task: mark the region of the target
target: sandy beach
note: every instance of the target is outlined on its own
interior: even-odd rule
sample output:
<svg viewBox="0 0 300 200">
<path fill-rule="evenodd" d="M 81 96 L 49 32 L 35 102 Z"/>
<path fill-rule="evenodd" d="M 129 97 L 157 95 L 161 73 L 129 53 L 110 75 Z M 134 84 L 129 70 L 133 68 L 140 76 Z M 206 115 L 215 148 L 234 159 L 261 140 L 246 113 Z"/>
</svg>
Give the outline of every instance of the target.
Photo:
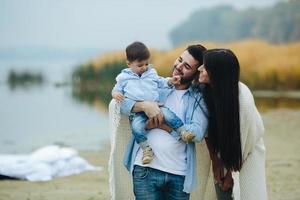
<svg viewBox="0 0 300 200">
<path fill-rule="evenodd" d="M 265 142 L 267 150 L 266 170 L 267 174 L 267 183 L 269 199 L 274 200 L 294 200 L 299 199 L 300 193 L 300 170 L 300 140 L 299 135 L 300 131 L 300 110 L 276 110 L 262 114 L 266 130 L 265 137 Z M 34 182 L 11 180 L 4 180 L 0 181 L 0 200 L 89 200 L 105 200 L 109 199 L 108 173 L 107 166 L 110 148 L 109 140 L 101 152 L 80 152 L 81 156 L 88 160 L 91 164 L 104 167 L 102 171 L 86 172 L 80 174 L 67 177 L 59 178 L 46 182 Z"/>
</svg>

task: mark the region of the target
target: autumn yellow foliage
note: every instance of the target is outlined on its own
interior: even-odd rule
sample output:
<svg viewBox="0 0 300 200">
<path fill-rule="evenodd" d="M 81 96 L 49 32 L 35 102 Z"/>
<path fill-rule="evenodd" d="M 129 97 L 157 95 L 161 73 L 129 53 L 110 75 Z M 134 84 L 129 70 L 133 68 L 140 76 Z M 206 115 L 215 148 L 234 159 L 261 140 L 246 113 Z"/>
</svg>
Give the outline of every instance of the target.
<svg viewBox="0 0 300 200">
<path fill-rule="evenodd" d="M 200 42 L 208 48 L 229 48 L 236 54 L 239 60 L 241 68 L 241 80 L 249 85 L 253 89 L 293 90 L 300 89 L 300 42 L 287 44 L 270 44 L 266 42 L 258 40 L 248 40 L 232 43 L 218 43 Z M 171 74 L 173 64 L 178 55 L 184 50 L 187 45 L 184 45 L 168 51 L 162 51 L 151 49 L 151 64 L 152 62 L 161 76 L 166 76 Z M 92 60 L 90 64 L 97 70 L 103 68 L 103 66 L 123 60 L 125 61 L 125 54 L 123 50 L 110 52 L 104 54 Z"/>
</svg>

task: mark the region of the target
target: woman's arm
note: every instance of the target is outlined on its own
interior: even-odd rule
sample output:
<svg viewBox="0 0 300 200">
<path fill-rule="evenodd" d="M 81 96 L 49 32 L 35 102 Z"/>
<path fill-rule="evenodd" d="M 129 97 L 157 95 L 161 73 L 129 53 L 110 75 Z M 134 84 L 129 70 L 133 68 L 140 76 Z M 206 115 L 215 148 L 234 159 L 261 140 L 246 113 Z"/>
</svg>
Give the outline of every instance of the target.
<svg viewBox="0 0 300 200">
<path fill-rule="evenodd" d="M 217 183 L 222 184 L 222 179 L 224 176 L 224 166 L 221 160 L 218 156 L 217 153 L 213 152 L 213 149 L 207 137 L 205 137 L 206 144 L 210 155 L 211 161 L 212 159 L 212 163 L 214 178 L 217 182 Z"/>
<path fill-rule="evenodd" d="M 224 174 L 224 165 L 220 158 L 218 157 L 217 153 L 214 153 L 211 145 L 207 137 L 205 137 L 205 139 L 212 163 L 214 178 L 220 186 L 222 191 L 226 191 L 231 188 L 233 187 L 233 181 L 231 171 L 227 170 L 225 177 Z"/>
</svg>

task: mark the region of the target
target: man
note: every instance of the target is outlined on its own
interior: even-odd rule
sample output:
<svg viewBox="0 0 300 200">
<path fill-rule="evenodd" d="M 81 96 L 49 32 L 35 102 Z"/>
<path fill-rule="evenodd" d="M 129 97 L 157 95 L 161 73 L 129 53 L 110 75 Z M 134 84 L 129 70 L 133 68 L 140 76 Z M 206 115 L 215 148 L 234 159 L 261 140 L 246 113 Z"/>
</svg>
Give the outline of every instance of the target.
<svg viewBox="0 0 300 200">
<path fill-rule="evenodd" d="M 134 193 L 137 200 L 166 199 L 189 199 L 190 194 L 197 184 L 196 175 L 196 157 L 195 142 L 201 142 L 207 129 L 208 121 L 204 112 L 206 109 L 203 98 L 199 93 L 194 91 L 191 85 L 193 81 L 198 74 L 197 68 L 202 64 L 202 54 L 206 49 L 200 45 L 191 45 L 177 58 L 174 64 L 173 76 L 181 76 L 180 83 L 171 88 L 166 88 L 159 100 L 177 115 L 184 122 L 186 130 L 196 135 L 193 140 L 187 143 L 185 139 L 181 137 L 181 135 L 174 131 L 166 132 L 167 128 L 164 130 L 157 128 L 151 129 L 147 135 L 148 141 L 155 155 L 153 161 L 149 164 L 144 165 L 141 161 L 142 151 L 132 137 L 130 141 L 124 159 L 124 163 L 127 169 L 132 172 Z M 149 119 L 149 127 L 162 127 L 163 118 L 157 103 L 144 101 L 142 102 L 136 102 L 126 98 L 122 103 L 121 108 L 121 112 L 128 115 L 132 112 L 145 112 Z"/>
</svg>

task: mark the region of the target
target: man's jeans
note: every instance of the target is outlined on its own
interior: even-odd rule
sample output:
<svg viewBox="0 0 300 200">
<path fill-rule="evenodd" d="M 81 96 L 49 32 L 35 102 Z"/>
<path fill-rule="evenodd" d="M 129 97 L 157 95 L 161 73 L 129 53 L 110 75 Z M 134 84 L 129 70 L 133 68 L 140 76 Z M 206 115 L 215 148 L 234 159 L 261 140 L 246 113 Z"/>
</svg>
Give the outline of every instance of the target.
<svg viewBox="0 0 300 200">
<path fill-rule="evenodd" d="M 176 175 L 165 172 L 151 168 L 147 167 L 143 167 L 135 165 L 133 172 L 133 183 L 134 193 L 137 200 L 189 200 L 190 194 L 183 192 L 183 187 L 185 176 Z"/>
<path fill-rule="evenodd" d="M 132 113 L 129 118 L 131 120 L 130 121 L 132 132 L 138 144 L 147 140 L 145 126 L 146 122 L 148 119 L 145 113 L 143 112 L 139 112 L 137 113 Z M 164 120 L 166 124 L 173 128 L 175 130 L 183 126 L 184 125 L 182 121 L 179 117 L 177 117 L 175 113 L 174 113 L 169 109 L 165 107 L 160 107 L 160 109 L 164 116 Z"/>
</svg>

